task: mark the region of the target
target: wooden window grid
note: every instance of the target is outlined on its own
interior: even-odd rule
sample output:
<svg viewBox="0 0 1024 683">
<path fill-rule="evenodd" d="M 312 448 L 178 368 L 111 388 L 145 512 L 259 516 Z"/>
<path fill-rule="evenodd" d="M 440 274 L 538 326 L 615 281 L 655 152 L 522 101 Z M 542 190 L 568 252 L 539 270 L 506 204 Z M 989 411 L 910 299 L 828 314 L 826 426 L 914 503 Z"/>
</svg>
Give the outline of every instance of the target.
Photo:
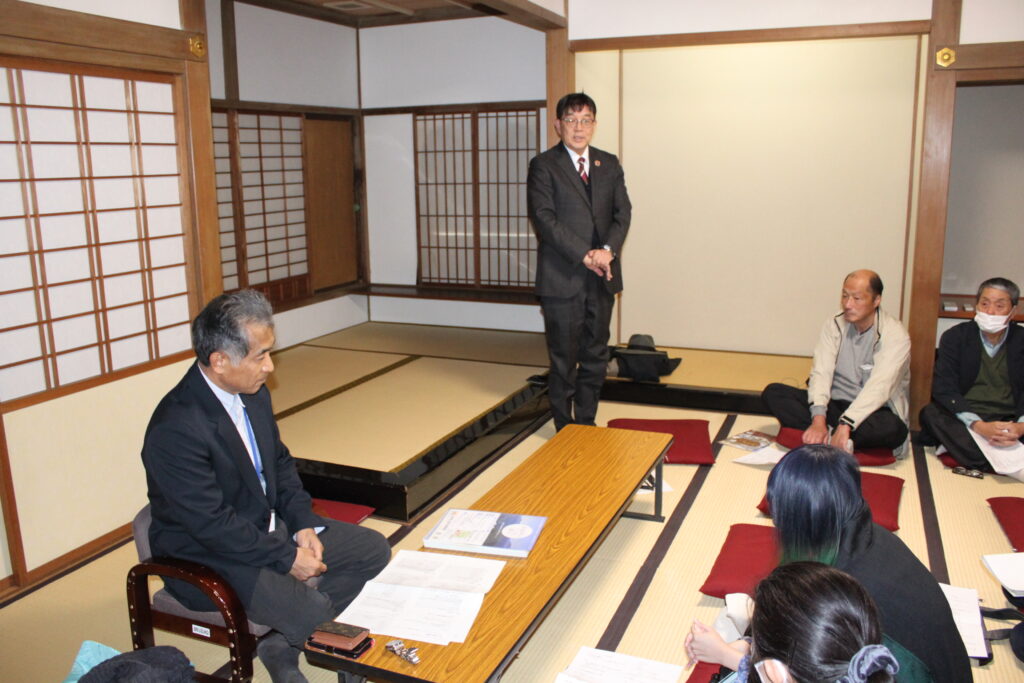
<svg viewBox="0 0 1024 683">
<path fill-rule="evenodd" d="M 176 87 L 173 77 L 118 69 L 88 68 L 0 59 L 0 403 L 43 392 L 177 354 L 190 348 L 186 219 L 183 213 Z"/>
<path fill-rule="evenodd" d="M 527 215 L 526 178 L 530 159 L 540 151 L 539 108 L 516 110 L 416 114 L 414 123 L 416 165 L 419 284 L 514 289 L 528 289 L 534 286 L 537 242 Z"/>
<path fill-rule="evenodd" d="M 302 138 L 302 116 L 276 113 L 214 110 L 213 125 L 222 270 L 225 291 L 251 287 L 263 291 L 274 301 L 308 295 L 310 286 L 305 219 Z"/>
</svg>

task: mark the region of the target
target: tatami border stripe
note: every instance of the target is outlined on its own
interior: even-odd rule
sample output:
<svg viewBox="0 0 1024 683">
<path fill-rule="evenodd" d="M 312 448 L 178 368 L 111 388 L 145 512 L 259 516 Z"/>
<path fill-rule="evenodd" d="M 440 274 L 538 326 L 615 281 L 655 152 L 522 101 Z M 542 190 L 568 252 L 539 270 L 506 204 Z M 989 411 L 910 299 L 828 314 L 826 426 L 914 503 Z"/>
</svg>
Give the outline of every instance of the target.
<svg viewBox="0 0 1024 683">
<path fill-rule="evenodd" d="M 602 650 L 615 651 L 640 605 L 660 565 L 664 559 L 681 526 L 703 485 L 710 471 L 711 465 L 699 465 L 694 475 L 655 543 L 611 619 L 596 648 Z M 713 453 L 716 460 L 722 445 L 719 441 L 728 436 L 737 418 L 737 414 L 728 414 L 713 441 Z"/>
<path fill-rule="evenodd" d="M 949 583 L 949 576 L 933 492 L 928 471 L 927 455 L 923 447 L 915 443 L 912 447 L 916 477 L 928 556 L 928 562 L 930 570 L 936 580 L 942 583 Z"/>
<path fill-rule="evenodd" d="M 383 375 L 421 358 L 422 357 L 413 355 L 405 358 L 390 365 L 308 400 L 274 414 L 275 419 L 279 421 L 317 404 Z"/>
<path fill-rule="evenodd" d="M 511 366 L 537 368 L 543 368 L 550 362 L 546 359 L 541 362 L 534 363 L 524 362 L 512 362 L 492 359 L 472 358 L 468 358 L 464 356 L 450 356 L 427 354 L 418 354 L 417 358 L 425 358 L 493 364 Z M 322 344 L 304 343 L 303 346 L 308 346 L 314 348 L 345 351 L 391 355 L 409 355 L 399 351 L 375 350 L 370 349 L 333 346 Z"/>
</svg>

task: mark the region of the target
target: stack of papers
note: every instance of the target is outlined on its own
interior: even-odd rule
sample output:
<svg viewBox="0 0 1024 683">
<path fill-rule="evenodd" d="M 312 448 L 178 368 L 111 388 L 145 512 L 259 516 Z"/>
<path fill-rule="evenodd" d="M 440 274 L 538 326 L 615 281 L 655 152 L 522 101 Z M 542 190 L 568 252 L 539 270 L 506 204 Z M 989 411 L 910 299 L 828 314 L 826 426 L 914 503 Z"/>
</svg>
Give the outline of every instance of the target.
<svg viewBox="0 0 1024 683">
<path fill-rule="evenodd" d="M 558 674 L 554 683 L 606 683 L 611 680 L 620 683 L 677 683 L 683 672 L 683 666 L 670 664 L 623 654 L 590 648 L 581 647 L 574 660 L 566 670 Z"/>
<path fill-rule="evenodd" d="M 982 559 L 987 568 L 1010 594 L 1015 597 L 1024 597 L 1024 553 L 1006 553 L 1004 554 L 996 554 L 984 555 Z"/>
<path fill-rule="evenodd" d="M 335 620 L 340 622 L 362 626 L 375 634 L 444 645 L 464 641 L 481 607 L 484 594 L 491 590 L 506 561 L 443 554 L 400 550 L 385 569 L 371 581 L 365 584 L 359 595 Z"/>
</svg>

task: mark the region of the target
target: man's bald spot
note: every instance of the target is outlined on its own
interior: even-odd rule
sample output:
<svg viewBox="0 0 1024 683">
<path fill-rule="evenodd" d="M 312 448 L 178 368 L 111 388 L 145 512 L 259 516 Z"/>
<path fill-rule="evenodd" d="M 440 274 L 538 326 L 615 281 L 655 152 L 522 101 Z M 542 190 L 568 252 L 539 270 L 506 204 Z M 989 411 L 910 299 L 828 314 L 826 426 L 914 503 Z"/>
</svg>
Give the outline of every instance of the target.
<svg viewBox="0 0 1024 683">
<path fill-rule="evenodd" d="M 883 285 L 879 275 L 875 271 L 867 269 L 859 269 L 848 274 L 844 280 L 844 287 L 850 279 L 865 280 L 866 286 L 873 296 L 880 296 L 882 293 Z"/>
</svg>

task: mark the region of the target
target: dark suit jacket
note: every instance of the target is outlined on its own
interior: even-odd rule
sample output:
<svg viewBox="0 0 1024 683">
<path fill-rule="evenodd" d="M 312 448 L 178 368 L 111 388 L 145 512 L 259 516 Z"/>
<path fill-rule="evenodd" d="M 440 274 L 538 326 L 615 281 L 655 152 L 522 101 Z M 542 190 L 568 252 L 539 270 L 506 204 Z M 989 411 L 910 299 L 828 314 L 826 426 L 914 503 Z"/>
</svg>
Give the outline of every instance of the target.
<svg viewBox="0 0 1024 683">
<path fill-rule="evenodd" d="M 627 194 L 622 168 L 616 156 L 593 147 L 589 147 L 591 199 L 563 143 L 559 142 L 556 146 L 536 156 L 530 163 L 528 179 L 528 211 L 539 241 L 539 259 L 536 275 L 536 293 L 540 296 L 569 297 L 583 288 L 586 277 L 598 277 L 581 263 L 586 253 L 592 249 L 592 236 L 596 227 L 600 246 L 609 245 L 615 255 L 612 265 L 613 279 L 605 284 L 613 295 L 623 289 L 620 253 L 631 221 L 631 205 Z"/>
<path fill-rule="evenodd" d="M 289 572 L 296 554 L 295 544 L 267 533 L 272 508 L 291 532 L 325 524 L 312 510 L 310 497 L 303 488 L 290 453 L 280 439 L 267 388 L 263 387 L 254 395 L 242 395 L 256 437 L 267 482 L 267 493 L 263 492 L 250 457 L 230 417 L 203 378 L 197 364 L 192 366 L 181 381 L 160 401 L 147 428 L 142 453 L 152 511 L 150 538 L 153 554 L 195 561 L 209 566 L 228 581 L 247 605 L 260 569 L 265 567 L 283 574 Z M 169 586 L 172 593 L 188 606 L 198 610 L 209 605 L 198 591 L 178 582 Z"/>
<path fill-rule="evenodd" d="M 971 387 L 977 378 L 981 365 L 982 342 L 977 324 L 972 320 L 955 326 L 944 333 L 941 338 L 934 373 L 932 393 L 934 401 L 952 413 L 973 412 L 964 395 Z M 1019 324 L 1011 322 L 1008 328 L 1008 337 L 1004 343 L 1007 354 L 1007 362 L 1013 398 L 1016 406 L 1014 419 L 1024 415 L 1024 329 Z"/>
</svg>

